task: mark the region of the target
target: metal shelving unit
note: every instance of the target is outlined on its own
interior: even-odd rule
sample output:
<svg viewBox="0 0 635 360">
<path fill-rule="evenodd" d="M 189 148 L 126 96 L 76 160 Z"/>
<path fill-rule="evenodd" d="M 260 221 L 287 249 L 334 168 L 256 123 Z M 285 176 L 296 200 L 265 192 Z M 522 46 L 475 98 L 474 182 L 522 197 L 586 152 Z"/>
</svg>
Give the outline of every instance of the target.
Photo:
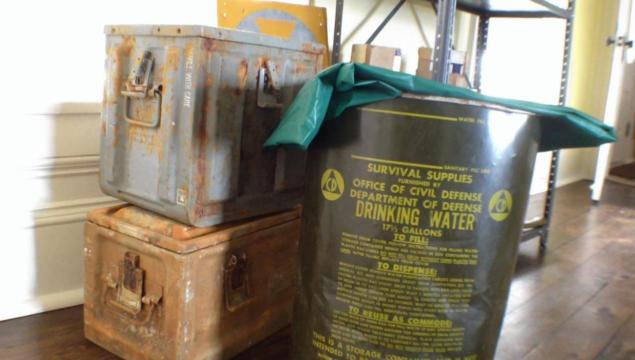
<svg viewBox="0 0 635 360">
<path fill-rule="evenodd" d="M 559 104 L 564 105 L 566 101 L 574 14 L 575 0 L 568 0 L 568 7 L 564 9 L 557 6 L 547 0 L 429 0 L 438 16 L 437 20 L 433 69 L 433 79 L 442 82 L 447 82 L 449 54 L 452 48 L 452 37 L 454 26 L 454 19 L 457 10 L 468 12 L 479 16 L 474 81 L 474 88 L 480 92 L 482 83 L 481 75 L 483 54 L 486 50 L 488 42 L 488 31 L 490 19 L 498 17 L 531 18 L 557 18 L 565 20 L 566 24 Z M 549 228 L 555 197 L 555 188 L 559 157 L 559 151 L 553 151 L 548 180 L 548 188 L 542 218 L 525 224 L 521 237 L 521 241 L 540 237 L 540 251 L 546 250 Z M 332 63 L 338 62 L 340 57 L 342 16 L 344 0 L 336 0 L 335 33 L 332 49 Z M 382 22 L 366 43 L 370 43 L 390 20 L 405 1 L 401 0 Z"/>
<path fill-rule="evenodd" d="M 565 105 L 569 73 L 570 56 L 574 14 L 575 0 L 569 0 L 567 9 L 560 8 L 544 0 L 505 1 L 467 0 L 460 0 L 457 5 L 457 9 L 470 12 L 479 16 L 479 26 L 477 38 L 476 61 L 474 78 L 475 88 L 480 92 L 482 83 L 481 75 L 482 65 L 482 57 L 486 50 L 488 41 L 488 31 L 490 19 L 494 17 L 551 18 L 559 18 L 566 21 L 563 60 L 559 96 L 559 105 Z M 548 232 L 554 203 L 559 157 L 559 151 L 553 151 L 550 166 L 548 180 L 548 186 L 545 203 L 543 210 L 543 215 L 540 219 L 529 222 L 524 225 L 521 241 L 524 241 L 540 237 L 540 250 L 545 252 L 548 239 Z M 451 0 L 439 0 L 442 2 Z"/>
</svg>

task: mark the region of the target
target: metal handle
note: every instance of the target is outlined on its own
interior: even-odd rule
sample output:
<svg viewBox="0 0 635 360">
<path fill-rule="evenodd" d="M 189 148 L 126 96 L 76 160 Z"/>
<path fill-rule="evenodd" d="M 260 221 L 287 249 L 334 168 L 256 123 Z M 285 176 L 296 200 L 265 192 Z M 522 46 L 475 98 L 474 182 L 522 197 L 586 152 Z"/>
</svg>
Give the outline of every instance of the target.
<svg viewBox="0 0 635 360">
<path fill-rule="evenodd" d="M 155 90 L 153 95 L 157 98 L 156 102 L 156 106 L 153 118 L 151 122 L 144 121 L 135 119 L 128 116 L 129 112 L 129 102 L 130 97 L 138 97 L 136 96 L 132 96 L 129 94 L 122 92 L 122 94 L 124 97 L 124 117 L 125 121 L 129 123 L 134 125 L 146 127 L 151 128 L 157 127 L 160 123 L 161 119 L 161 115 L 162 97 L 159 89 Z"/>
<path fill-rule="evenodd" d="M 124 119 L 129 123 L 134 125 L 152 128 L 158 126 L 161 120 L 162 90 L 162 85 L 151 87 L 151 76 L 154 66 L 154 59 L 152 54 L 149 50 L 145 50 L 142 57 L 138 58 L 137 63 L 132 68 L 125 84 L 125 90 L 120 91 L 124 98 Z M 156 102 L 156 107 L 152 121 L 148 122 L 135 119 L 129 116 L 130 97 L 141 99 L 145 99 L 149 97 L 155 97 L 159 99 Z"/>
</svg>

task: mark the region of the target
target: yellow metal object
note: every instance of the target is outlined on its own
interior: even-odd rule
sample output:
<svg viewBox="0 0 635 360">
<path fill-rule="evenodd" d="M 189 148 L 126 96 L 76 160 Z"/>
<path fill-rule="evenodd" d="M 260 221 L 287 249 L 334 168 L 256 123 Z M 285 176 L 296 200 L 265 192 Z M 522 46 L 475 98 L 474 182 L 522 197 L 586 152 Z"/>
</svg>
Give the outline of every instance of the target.
<svg viewBox="0 0 635 360">
<path fill-rule="evenodd" d="M 327 25 L 325 8 L 267 1 L 247 0 L 219 0 L 217 10 L 219 27 L 238 29 L 257 32 L 287 40 L 295 38 L 308 42 L 312 42 L 324 45 L 328 49 Z M 325 66 L 329 66 L 329 58 L 328 54 L 324 58 Z"/>
<path fill-rule="evenodd" d="M 281 20 L 261 18 L 257 18 L 255 21 L 257 26 L 261 33 L 277 36 L 282 38 L 286 40 L 290 39 L 293 32 L 296 26 L 295 22 L 286 20 Z"/>
</svg>

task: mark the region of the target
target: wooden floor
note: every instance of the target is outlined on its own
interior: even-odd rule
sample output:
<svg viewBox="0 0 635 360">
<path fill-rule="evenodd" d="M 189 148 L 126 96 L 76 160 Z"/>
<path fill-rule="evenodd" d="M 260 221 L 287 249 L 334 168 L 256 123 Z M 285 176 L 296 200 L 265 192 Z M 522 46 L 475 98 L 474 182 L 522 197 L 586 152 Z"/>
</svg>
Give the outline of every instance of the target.
<svg viewBox="0 0 635 360">
<path fill-rule="evenodd" d="M 610 169 L 610 173 L 608 174 L 615 176 L 620 177 L 631 180 L 635 180 L 635 162 L 631 162 L 633 163 L 630 163 L 615 167 Z"/>
<path fill-rule="evenodd" d="M 537 240 L 522 243 L 496 360 L 519 359 L 635 359 L 635 189 L 607 182 L 602 203 L 592 207 L 587 183 L 581 182 L 559 189 L 548 249 L 545 256 L 539 256 Z M 117 359 L 114 356 L 83 339 L 81 306 L 0 323 L 0 359 Z M 289 341 L 289 331 L 285 330 L 237 358 L 286 360 Z M 534 209 L 539 209 L 541 199 L 533 198 Z"/>
</svg>

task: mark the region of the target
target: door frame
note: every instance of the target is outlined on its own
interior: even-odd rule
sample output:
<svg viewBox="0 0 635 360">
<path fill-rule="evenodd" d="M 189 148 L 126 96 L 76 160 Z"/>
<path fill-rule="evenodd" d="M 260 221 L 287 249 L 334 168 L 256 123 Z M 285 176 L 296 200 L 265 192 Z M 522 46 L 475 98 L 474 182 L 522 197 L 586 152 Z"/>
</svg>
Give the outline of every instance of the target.
<svg viewBox="0 0 635 360">
<path fill-rule="evenodd" d="M 617 123 L 619 115 L 619 109 L 621 101 L 624 76 L 624 65 L 626 62 L 626 50 L 629 48 L 624 46 L 625 39 L 631 38 L 629 35 L 631 29 L 632 8 L 633 0 L 620 0 L 616 30 L 614 37 L 610 77 L 606 103 L 604 111 L 604 124 L 615 127 Z M 591 186 L 591 200 L 596 203 L 600 201 L 605 181 L 609 171 L 613 148 L 613 144 L 609 143 L 600 146 L 597 159 L 594 180 Z"/>
</svg>

